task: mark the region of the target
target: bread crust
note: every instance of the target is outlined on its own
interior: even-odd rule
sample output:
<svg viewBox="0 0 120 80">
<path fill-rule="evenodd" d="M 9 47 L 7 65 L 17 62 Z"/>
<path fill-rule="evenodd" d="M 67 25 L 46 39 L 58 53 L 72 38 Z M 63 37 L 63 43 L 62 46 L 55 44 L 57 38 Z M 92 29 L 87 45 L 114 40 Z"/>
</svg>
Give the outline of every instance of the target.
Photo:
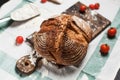
<svg viewBox="0 0 120 80">
<path fill-rule="evenodd" d="M 40 27 L 41 28 L 38 32 L 37 31 L 33 37 L 34 47 L 36 51 L 49 61 L 53 62 L 57 64 L 64 65 L 73 65 L 80 64 L 83 59 L 85 56 L 87 52 L 88 45 L 92 37 L 92 32 L 89 25 L 83 20 L 78 18 L 75 16 L 68 15 L 66 14 L 62 14 L 62 15 L 46 20 L 42 23 Z"/>
</svg>

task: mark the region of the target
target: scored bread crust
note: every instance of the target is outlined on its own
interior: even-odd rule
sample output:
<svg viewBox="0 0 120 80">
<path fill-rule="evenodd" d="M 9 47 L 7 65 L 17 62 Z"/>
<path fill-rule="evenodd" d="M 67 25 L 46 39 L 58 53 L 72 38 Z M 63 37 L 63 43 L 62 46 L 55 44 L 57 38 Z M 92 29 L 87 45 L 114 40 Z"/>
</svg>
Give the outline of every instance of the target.
<svg viewBox="0 0 120 80">
<path fill-rule="evenodd" d="M 39 31 L 35 33 L 35 35 L 33 37 L 33 41 L 35 50 L 43 57 L 47 59 L 49 61 L 53 62 L 57 64 L 64 65 L 73 65 L 80 64 L 83 59 L 85 56 L 87 52 L 88 45 L 90 41 L 92 38 L 92 32 L 90 26 L 83 20 L 75 16 L 68 15 L 66 14 L 62 14 L 62 15 L 46 20 L 42 23 L 40 27 L 41 27 Z"/>
</svg>

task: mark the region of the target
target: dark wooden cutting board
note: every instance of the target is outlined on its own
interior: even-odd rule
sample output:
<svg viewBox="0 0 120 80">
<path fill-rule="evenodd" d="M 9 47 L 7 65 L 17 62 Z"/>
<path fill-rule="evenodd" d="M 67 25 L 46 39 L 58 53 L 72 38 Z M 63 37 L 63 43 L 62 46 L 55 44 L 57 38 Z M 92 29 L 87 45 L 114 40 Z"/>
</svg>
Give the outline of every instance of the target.
<svg viewBox="0 0 120 80">
<path fill-rule="evenodd" d="M 80 2 L 78 2 L 69 8 L 64 12 L 62 13 L 70 14 L 71 15 L 75 15 L 83 19 L 90 24 L 90 26 L 93 32 L 92 39 L 92 40 L 98 35 L 106 28 L 110 25 L 111 22 L 100 14 L 98 13 L 94 10 L 91 10 L 88 6 L 85 12 L 80 12 L 80 7 L 81 5 L 85 5 L 86 7 L 86 5 Z"/>
</svg>

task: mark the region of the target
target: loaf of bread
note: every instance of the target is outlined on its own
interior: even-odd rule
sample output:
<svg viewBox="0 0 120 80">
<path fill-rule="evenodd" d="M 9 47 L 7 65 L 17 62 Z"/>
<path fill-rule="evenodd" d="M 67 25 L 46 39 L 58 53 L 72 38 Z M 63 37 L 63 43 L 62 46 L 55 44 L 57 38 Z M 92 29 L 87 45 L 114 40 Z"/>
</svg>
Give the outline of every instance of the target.
<svg viewBox="0 0 120 80">
<path fill-rule="evenodd" d="M 47 59 L 48 61 L 61 65 L 67 65 L 65 66 L 72 65 L 76 65 L 81 63 L 81 62 L 84 58 L 87 52 L 88 45 L 92 38 L 92 31 L 89 25 L 83 20 L 75 16 L 73 16 L 65 14 L 62 14 L 58 16 L 44 21 L 43 22 L 40 27 L 40 30 L 34 34 L 33 38 L 34 48 L 42 57 Z"/>
</svg>

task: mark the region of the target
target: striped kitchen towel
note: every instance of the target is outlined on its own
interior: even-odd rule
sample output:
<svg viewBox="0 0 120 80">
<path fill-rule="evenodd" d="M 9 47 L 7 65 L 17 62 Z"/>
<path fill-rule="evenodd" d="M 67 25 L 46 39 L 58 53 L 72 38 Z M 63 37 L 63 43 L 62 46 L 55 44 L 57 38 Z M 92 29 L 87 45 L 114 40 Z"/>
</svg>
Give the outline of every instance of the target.
<svg viewBox="0 0 120 80">
<path fill-rule="evenodd" d="M 107 36 L 107 32 L 105 33 L 103 37 L 100 41 L 96 48 L 96 49 L 93 54 L 89 60 L 86 65 L 80 73 L 78 79 L 76 80 L 80 80 L 83 78 L 81 77 L 86 77 L 87 79 L 88 80 L 114 80 L 114 78 L 117 72 L 117 68 L 118 70 L 120 66 L 120 61 L 119 63 L 120 57 L 120 50 L 119 48 L 120 44 L 119 46 L 120 40 L 120 19 L 119 21 L 120 17 L 120 8 L 119 10 L 111 25 L 109 26 L 114 27 L 117 29 L 117 33 L 115 38 L 111 39 L 110 40 Z M 103 56 L 101 55 L 99 49 L 100 51 L 100 45 L 102 44 L 105 43 L 109 45 L 110 47 L 110 51 L 108 55 L 107 56 Z"/>
</svg>

